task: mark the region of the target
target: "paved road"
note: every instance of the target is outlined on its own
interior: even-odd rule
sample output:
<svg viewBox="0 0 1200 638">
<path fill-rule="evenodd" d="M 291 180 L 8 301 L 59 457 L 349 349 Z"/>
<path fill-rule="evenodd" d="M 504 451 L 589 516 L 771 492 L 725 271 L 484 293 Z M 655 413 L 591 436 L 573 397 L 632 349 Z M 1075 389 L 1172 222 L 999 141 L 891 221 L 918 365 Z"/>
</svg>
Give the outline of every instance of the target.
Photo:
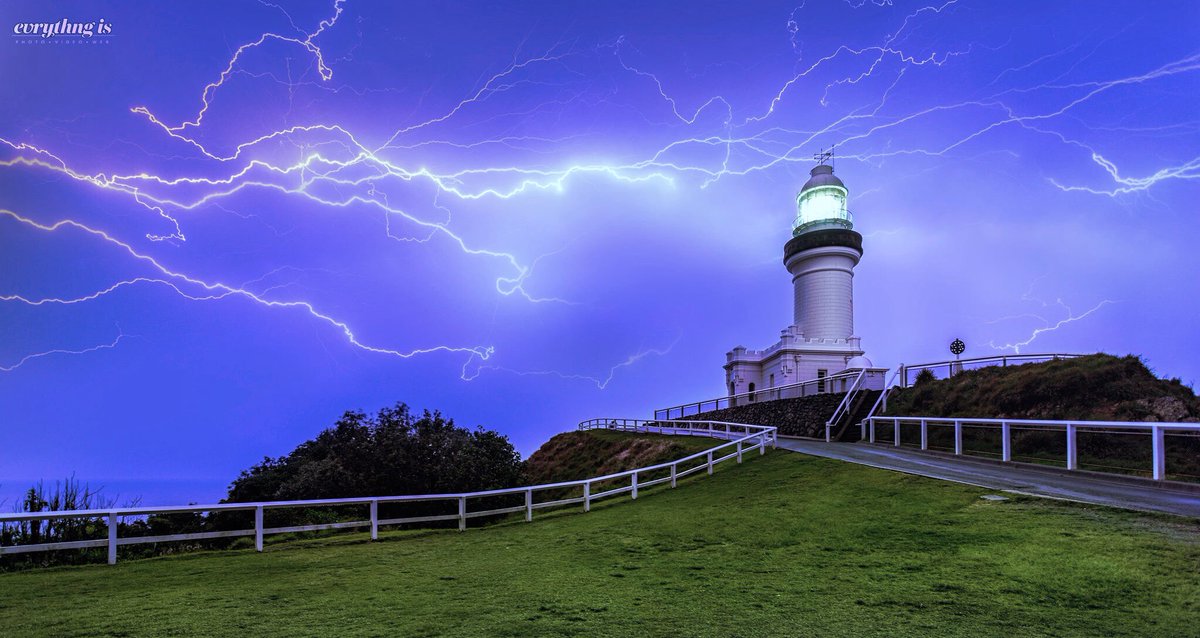
<svg viewBox="0 0 1200 638">
<path fill-rule="evenodd" d="M 1155 511 L 1200 518 L 1200 493 L 1172 490 L 1154 486 L 1099 479 L 1089 476 L 1065 474 L 1021 466 L 1002 465 L 965 458 L 950 458 L 923 453 L 913 450 L 858 443 L 832 443 L 780 438 L 777 447 L 805 454 L 835 459 L 1013 493 L 1063 499 L 1130 509 Z"/>
</svg>

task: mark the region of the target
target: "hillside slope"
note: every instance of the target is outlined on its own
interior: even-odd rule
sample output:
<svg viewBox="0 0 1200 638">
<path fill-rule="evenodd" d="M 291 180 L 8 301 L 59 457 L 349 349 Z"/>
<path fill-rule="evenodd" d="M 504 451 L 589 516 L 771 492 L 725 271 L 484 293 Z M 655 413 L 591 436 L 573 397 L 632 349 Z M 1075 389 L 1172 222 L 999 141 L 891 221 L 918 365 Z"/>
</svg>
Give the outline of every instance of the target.
<svg viewBox="0 0 1200 638">
<path fill-rule="evenodd" d="M 655 488 L 634 502 L 622 497 L 596 504 L 590 513 L 536 514 L 532 523 L 519 522 L 466 531 L 382 531 L 378 543 L 359 533 L 314 541 L 269 543 L 266 552 L 216 552 L 97 566 L 0 574 L 0 624 L 6 636 L 382 636 L 759 636 L 940 636 L 951 637 L 1196 636 L 1200 586 L 1194 570 L 1200 559 L 1200 528 L 1196 521 L 1021 497 L 999 502 L 981 500 L 986 490 L 776 450 L 741 465 L 723 465 L 714 477 L 690 477 L 677 489 Z"/>
<path fill-rule="evenodd" d="M 908 388 L 898 389 L 889 395 L 887 415 L 924 415 L 946 417 L 1109 420 L 1130 421 L 1200 421 L 1200 401 L 1192 390 L 1177 379 L 1159 379 L 1135 356 L 1116 357 L 1105 353 L 1076 358 L 1006 367 L 995 366 L 965 371 L 948 379 L 922 381 Z"/>
<path fill-rule="evenodd" d="M 566 432 L 555 436 L 545 443 L 524 462 L 527 481 L 532 484 L 540 484 L 580 479 L 628 470 L 670 461 L 718 445 L 719 441 L 705 437 L 691 437 L 639 434 L 598 430 Z"/>
</svg>

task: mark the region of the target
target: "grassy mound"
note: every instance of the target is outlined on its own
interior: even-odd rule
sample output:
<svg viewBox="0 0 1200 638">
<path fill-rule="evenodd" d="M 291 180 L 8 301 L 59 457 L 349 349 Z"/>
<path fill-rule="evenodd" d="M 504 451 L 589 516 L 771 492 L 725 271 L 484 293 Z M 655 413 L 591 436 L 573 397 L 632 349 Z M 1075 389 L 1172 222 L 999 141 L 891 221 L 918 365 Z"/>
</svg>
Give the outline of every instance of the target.
<svg viewBox="0 0 1200 638">
<path fill-rule="evenodd" d="M 948 417 L 1108 420 L 1133 421 L 1200 421 L 1200 401 L 1192 390 L 1177 379 L 1159 379 L 1135 356 L 1116 357 L 1105 353 L 1076 358 L 1006 367 L 994 366 L 965 371 L 948 379 L 924 381 L 889 394 L 887 415 L 914 415 Z"/>
<path fill-rule="evenodd" d="M 985 490 L 776 450 L 745 464 L 722 466 L 714 477 L 687 478 L 678 489 L 654 488 L 638 498 L 601 502 L 589 514 L 565 513 L 464 532 L 385 532 L 376 544 L 359 535 L 269 545 L 266 552 L 212 552 L 123 563 L 0 574 L 0 626 L 6 636 L 171 635 L 242 636 L 854 636 L 1196 636 L 1200 605 L 1200 522 L 1019 496 L 999 503 L 980 499 Z"/>
<path fill-rule="evenodd" d="M 573 480 L 629 470 L 673 460 L 718 445 L 720 441 L 705 437 L 691 437 L 639 434 L 599 430 L 565 432 L 555 436 L 545 443 L 525 461 L 526 478 L 531 485 Z"/>
</svg>

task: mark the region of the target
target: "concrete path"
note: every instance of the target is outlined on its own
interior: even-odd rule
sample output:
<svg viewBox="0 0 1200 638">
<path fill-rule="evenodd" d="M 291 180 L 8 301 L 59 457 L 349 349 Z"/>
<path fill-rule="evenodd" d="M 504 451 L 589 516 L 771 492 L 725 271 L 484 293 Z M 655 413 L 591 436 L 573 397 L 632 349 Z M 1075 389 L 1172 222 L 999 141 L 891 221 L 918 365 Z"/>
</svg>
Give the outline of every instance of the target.
<svg viewBox="0 0 1200 638">
<path fill-rule="evenodd" d="M 938 479 L 958 482 L 1011 493 L 1061 499 L 1138 510 L 1161 512 L 1200 518 L 1200 492 L 1190 492 L 1119 480 L 1106 480 L 1089 475 L 1071 474 L 1019 465 L 1004 465 L 962 457 L 952 458 L 906 449 L 860 443 L 836 443 L 780 438 L 776 447 L 805 454 L 834 459 Z"/>
</svg>

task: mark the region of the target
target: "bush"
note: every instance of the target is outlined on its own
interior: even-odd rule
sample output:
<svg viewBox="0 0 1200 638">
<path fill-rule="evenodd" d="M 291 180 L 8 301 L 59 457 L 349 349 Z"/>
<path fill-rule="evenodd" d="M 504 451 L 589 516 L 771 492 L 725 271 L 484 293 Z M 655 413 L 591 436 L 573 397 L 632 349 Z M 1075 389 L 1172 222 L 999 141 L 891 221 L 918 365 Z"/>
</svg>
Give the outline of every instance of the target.
<svg viewBox="0 0 1200 638">
<path fill-rule="evenodd" d="M 507 438 L 499 433 L 479 427 L 473 430 L 457 426 L 438 412 L 425 411 L 418 419 L 404 403 L 394 407 L 381 409 L 373 418 L 362 412 L 347 411 L 332 427 L 298 446 L 289 454 L 275 459 L 267 458 L 241 473 L 230 486 L 226 502 L 336 498 L 474 491 L 516 486 L 522 482 L 522 466 L 519 455 Z"/>
</svg>

